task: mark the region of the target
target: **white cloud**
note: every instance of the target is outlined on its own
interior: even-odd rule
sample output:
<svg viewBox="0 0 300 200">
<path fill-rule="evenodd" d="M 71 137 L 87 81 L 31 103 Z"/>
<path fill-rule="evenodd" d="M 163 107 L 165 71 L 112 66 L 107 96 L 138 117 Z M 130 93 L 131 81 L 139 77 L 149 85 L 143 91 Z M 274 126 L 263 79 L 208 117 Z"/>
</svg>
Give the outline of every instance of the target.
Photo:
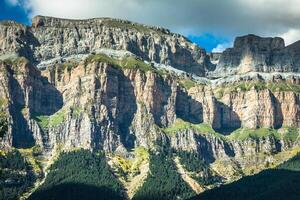
<svg viewBox="0 0 300 200">
<path fill-rule="evenodd" d="M 223 44 L 219 44 L 214 48 L 212 50 L 213 53 L 219 53 L 223 52 L 226 48 L 232 47 L 233 44 L 231 43 L 221 43 Z"/>
<path fill-rule="evenodd" d="M 172 31 L 181 33 L 186 35 L 190 34 L 199 35 L 202 33 L 210 33 L 230 39 L 238 35 L 244 35 L 250 33 L 266 36 L 279 35 L 295 30 L 300 30 L 300 14 L 299 10 L 300 6 L 300 0 L 264 0 L 184 0 L 89 0 L 19 0 L 28 12 L 30 17 L 37 15 L 43 15 L 67 18 L 82 18 L 105 17 L 121 18 L 146 24 L 163 26 L 171 29 Z M 18 0 L 5 0 L 16 4 Z M 298 38 L 297 33 L 293 37 Z"/>
<path fill-rule="evenodd" d="M 293 43 L 299 40 L 300 40 L 300 30 L 298 29 L 290 29 L 290 30 L 278 36 L 284 38 L 286 46 L 287 45 L 291 44 Z"/>
</svg>

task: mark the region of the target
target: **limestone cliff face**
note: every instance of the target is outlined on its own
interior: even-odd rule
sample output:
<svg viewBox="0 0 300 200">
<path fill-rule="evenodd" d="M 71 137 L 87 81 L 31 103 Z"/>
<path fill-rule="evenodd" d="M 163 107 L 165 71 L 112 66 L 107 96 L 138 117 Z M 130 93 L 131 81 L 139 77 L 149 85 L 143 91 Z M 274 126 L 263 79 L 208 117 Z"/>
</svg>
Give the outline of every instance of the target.
<svg viewBox="0 0 300 200">
<path fill-rule="evenodd" d="M 253 88 L 249 91 L 245 92 L 234 92 L 225 95 L 219 100 L 224 104 L 219 107 L 219 112 L 222 116 L 221 120 L 221 124 L 225 126 L 230 124 L 230 126 L 235 127 L 240 127 L 240 126 L 249 128 L 266 127 L 276 128 L 284 126 L 288 126 L 299 127 L 299 94 L 292 92 L 288 91 L 284 92 L 276 92 L 272 93 L 270 90 L 266 90 L 258 91 Z"/>
<path fill-rule="evenodd" d="M 1 22 L 0 27 L 0 61 L 0 83 L 0 117 L 5 117 L 8 122 L 7 133 L 0 137 L 0 149 L 40 147 L 46 156 L 57 151 L 82 148 L 126 155 L 134 148 L 140 146 L 153 150 L 167 149 L 176 152 L 194 152 L 219 175 L 229 179 L 258 171 L 270 164 L 282 161 L 275 156 L 283 152 L 287 152 L 299 146 L 300 110 L 300 80 L 298 74 L 254 74 L 210 80 L 195 75 L 203 76 L 207 73 L 222 72 L 221 76 L 226 75 L 225 71 L 242 73 L 250 71 L 270 72 L 275 71 L 294 72 L 298 70 L 298 43 L 285 47 L 282 38 L 260 38 L 253 35 L 237 38 L 234 47 L 221 54 L 211 54 L 207 56 L 204 50 L 194 45 L 182 36 L 171 33 L 165 29 L 135 24 L 127 21 L 107 19 L 75 20 L 68 20 L 45 17 L 35 17 L 31 28 L 14 22 Z M 109 51 L 112 55 L 98 54 L 100 49 Z M 249 166 L 256 166 L 253 172 L 249 172 Z M 158 64 L 170 64 L 159 69 Z M 43 64 L 48 66 L 45 68 L 37 68 Z"/>
<path fill-rule="evenodd" d="M 230 130 L 242 127 L 253 128 L 263 127 L 276 128 L 284 126 L 293 127 L 299 127 L 299 95 L 297 92 L 289 91 L 277 91 L 273 92 L 268 89 L 260 90 L 256 89 L 253 87 L 248 91 L 244 91 L 240 90 L 236 91 L 229 91 L 224 87 L 225 92 L 222 97 L 218 97 L 218 91 L 219 90 L 201 86 L 192 88 L 185 94 L 180 91 L 177 100 L 177 113 L 179 117 L 193 123 L 198 123 L 202 122 L 211 124 L 214 129 L 228 129 Z"/>
<path fill-rule="evenodd" d="M 32 135 L 32 130 L 29 129 L 28 118 L 30 113 L 36 113 L 42 115 L 48 115 L 53 113 L 61 107 L 62 103 L 62 99 L 60 93 L 51 85 L 50 85 L 46 79 L 40 76 L 40 71 L 27 62 L 21 60 L 16 62 L 13 66 L 6 63 L 1 62 L 1 84 L 0 93 L 2 98 L 6 99 L 7 110 L 9 114 L 8 116 L 11 128 L 5 138 L 9 138 L 6 144 L 17 147 L 24 147 L 32 145 L 34 142 Z"/>
<path fill-rule="evenodd" d="M 299 72 L 299 63 L 297 58 L 299 57 L 299 41 L 289 46 L 285 46 L 283 38 L 274 37 L 276 38 L 263 38 L 258 36 L 252 35 L 246 35 L 248 36 L 236 37 L 233 48 L 229 48 L 224 51 L 221 55 L 217 63 L 215 75 L 219 74 L 220 76 L 222 72 L 233 73 L 245 73 L 250 71 L 267 72 Z"/>
<path fill-rule="evenodd" d="M 176 119 L 175 108 L 175 102 L 177 89 L 176 82 L 168 76 L 163 77 L 153 72 L 143 72 L 139 70 L 130 69 L 122 70 L 105 63 L 94 62 L 86 65 L 81 64 L 70 71 L 61 71 L 59 65 L 48 72 L 43 72 L 56 88 L 61 92 L 64 104 L 58 114 L 63 116 L 64 119 L 57 126 L 40 129 L 39 138 L 46 134 L 47 138 L 39 142 L 42 146 L 49 145 L 52 149 L 58 144 L 63 144 L 66 148 L 83 147 L 90 149 L 103 149 L 107 151 L 115 151 L 119 149 L 128 148 L 141 145 L 149 148 L 153 146 L 156 141 L 163 140 L 164 136 L 160 135 L 159 126 L 167 126 L 173 123 Z"/>
<path fill-rule="evenodd" d="M 9 100 L 8 107 L 12 125 L 12 131 L 1 141 L 8 146 L 19 146 L 27 140 L 29 146 L 35 143 L 49 151 L 61 145 L 65 148 L 83 147 L 90 149 L 103 149 L 107 151 L 115 151 L 136 146 L 154 147 L 157 142 L 170 143 L 174 148 L 196 150 L 200 152 L 210 151 L 215 159 L 223 152 L 227 151 L 232 144 L 225 145 L 223 141 L 211 138 L 194 136 L 194 132 L 190 130 L 173 138 L 165 134 L 161 128 L 172 126 L 178 118 L 194 124 L 204 123 L 209 125 L 217 131 L 232 131 L 241 127 L 254 129 L 262 127 L 266 128 L 299 127 L 299 94 L 291 91 L 272 92 L 268 89 L 257 91 L 254 87 L 248 91 L 235 90 L 225 93 L 221 98 L 216 96 L 215 90 L 207 86 L 197 86 L 187 90 L 179 86 L 177 77 L 170 75 L 161 75 L 153 71 L 144 71 L 137 69 L 122 69 L 103 62 L 81 63 L 70 69 L 57 65 L 41 74 L 39 70 L 32 66 L 25 60 L 15 64 L 2 63 L 3 70 L 1 76 L 2 84 L 1 93 Z M 213 146 L 209 149 L 202 150 L 208 146 Z M 234 151 L 233 146 L 230 151 Z"/>
<path fill-rule="evenodd" d="M 129 51 L 145 60 L 170 65 L 188 72 L 203 75 L 211 66 L 209 59 L 204 50 L 193 44 L 184 37 L 178 34 L 172 34 L 169 30 L 158 27 L 152 27 L 134 23 L 127 21 L 104 18 L 84 20 L 70 20 L 38 16 L 32 19 L 32 26 L 28 27 L 14 22 L 2 22 L 0 25 L 0 53 L 7 57 L 17 54 L 26 57 L 36 63 L 53 59 L 58 62 L 63 57 L 84 54 L 88 54 L 104 48 L 108 49 L 123 50 Z"/>
</svg>

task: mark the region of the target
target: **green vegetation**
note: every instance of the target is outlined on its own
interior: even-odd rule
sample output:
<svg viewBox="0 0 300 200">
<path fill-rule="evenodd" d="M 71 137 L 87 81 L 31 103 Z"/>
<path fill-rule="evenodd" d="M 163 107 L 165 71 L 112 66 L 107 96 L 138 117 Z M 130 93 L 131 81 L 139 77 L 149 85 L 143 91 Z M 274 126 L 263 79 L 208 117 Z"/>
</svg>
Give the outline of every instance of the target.
<svg viewBox="0 0 300 200">
<path fill-rule="evenodd" d="M 14 200 L 19 198 L 28 188 L 32 186 L 35 180 L 35 177 L 31 167 L 24 158 L 18 151 L 15 150 L 10 152 L 0 154 L 0 199 L 10 200 Z"/>
<path fill-rule="evenodd" d="M 269 136 L 274 136 L 274 137 L 279 139 L 280 137 L 279 133 L 275 130 L 270 128 L 249 129 L 250 128 L 242 128 L 238 129 L 232 133 L 227 137 L 230 140 L 240 140 L 242 141 L 251 138 L 255 139 L 268 137 Z"/>
<path fill-rule="evenodd" d="M 277 200 L 285 199 L 294 200 L 298 200 L 300 197 L 300 153 L 293 158 L 274 169 L 270 169 L 262 171 L 261 173 L 243 178 L 233 183 L 216 188 L 205 192 L 192 199 L 211 200 L 229 200 L 233 199 L 238 200 L 264 200 L 268 199 Z"/>
<path fill-rule="evenodd" d="M 272 92 L 279 91 L 291 91 L 296 93 L 300 93 L 300 85 L 287 82 L 268 82 L 267 84 L 267 88 L 271 90 Z"/>
<path fill-rule="evenodd" d="M 133 163 L 132 166 L 132 168 L 134 172 L 138 172 L 140 166 L 144 161 L 148 162 L 149 160 L 149 152 L 143 147 L 136 147 L 134 151 L 136 158 Z"/>
<path fill-rule="evenodd" d="M 176 119 L 176 122 L 171 126 L 163 129 L 163 133 L 164 132 L 171 135 L 181 131 L 184 130 L 190 129 L 192 125 L 192 124 L 181 119 Z"/>
<path fill-rule="evenodd" d="M 177 119 L 175 123 L 169 127 L 164 128 L 160 129 L 165 133 L 169 135 L 175 135 L 179 132 L 187 130 L 193 130 L 199 134 L 210 134 L 215 136 L 223 140 L 231 141 L 234 140 L 239 141 L 243 141 L 249 139 L 258 139 L 262 138 L 273 137 L 278 140 L 282 140 L 290 142 L 294 142 L 300 139 L 299 132 L 299 128 L 288 127 L 284 127 L 279 129 L 267 128 L 259 128 L 255 129 L 245 128 L 240 128 L 234 131 L 229 135 L 226 136 L 214 130 L 210 125 L 205 123 L 195 124 L 185 121 L 181 119 Z"/>
<path fill-rule="evenodd" d="M 277 169 L 282 169 L 287 170 L 300 172 L 300 153 L 298 153 L 298 154 L 289 160 L 278 166 Z"/>
<path fill-rule="evenodd" d="M 32 168 L 32 169 L 36 174 L 40 174 L 42 171 L 42 160 L 39 156 L 41 155 L 41 148 L 38 146 L 34 146 L 34 147 L 26 149 L 18 149 L 18 150 Z"/>
<path fill-rule="evenodd" d="M 67 111 L 63 109 L 57 112 L 53 115 L 49 116 L 41 115 L 42 116 L 34 115 L 31 117 L 35 120 L 36 120 L 41 128 L 45 129 L 57 126 L 62 123 L 65 119 L 67 115 Z"/>
<path fill-rule="evenodd" d="M 162 77 L 167 76 L 165 75 L 169 75 L 169 71 L 165 69 L 158 69 L 157 68 L 156 73 Z"/>
<path fill-rule="evenodd" d="M 179 85 L 184 88 L 188 90 L 191 88 L 196 86 L 197 84 L 198 83 L 190 79 L 183 79 L 179 81 Z"/>
<path fill-rule="evenodd" d="M 49 124 L 49 117 L 47 116 L 34 116 L 33 119 L 35 119 L 38 123 L 40 127 L 44 129 L 48 128 Z"/>
<path fill-rule="evenodd" d="M 86 63 L 99 62 L 108 63 L 106 64 L 113 65 L 118 65 L 118 61 L 117 60 L 110 57 L 105 54 L 97 54 L 95 55 L 91 55 L 87 57 L 85 61 L 86 61 Z"/>
<path fill-rule="evenodd" d="M 273 137 L 279 140 L 280 139 L 291 142 L 295 142 L 299 137 L 299 133 L 297 128 L 289 127 L 285 128 L 278 129 L 266 128 L 260 128 L 256 129 L 242 128 L 236 130 L 226 137 L 226 139 L 231 140 L 238 140 L 243 141 L 250 138 L 255 139 L 270 137 Z"/>
<path fill-rule="evenodd" d="M 111 172 L 104 156 L 102 153 L 96 154 L 86 150 L 79 150 L 67 153 L 62 153 L 57 161 L 50 167 L 49 172 L 45 181 L 29 198 L 29 200 L 53 200 L 51 199 L 60 200 L 70 199 L 75 200 L 87 199 L 91 200 L 102 199 L 110 200 L 117 199 L 123 199 L 121 195 L 122 189 L 121 185 Z"/>
<path fill-rule="evenodd" d="M 288 141 L 294 142 L 295 141 L 299 139 L 299 132 L 298 128 L 290 127 L 286 128 L 283 128 L 283 133 L 281 135 L 283 138 L 283 140 Z"/>
<path fill-rule="evenodd" d="M 160 153 L 153 155 L 155 154 L 150 155 L 150 169 L 151 173 L 148 176 L 145 182 L 139 189 L 133 198 L 135 200 L 155 200 L 166 199 L 170 200 L 175 199 L 187 199 L 195 194 L 183 180 L 178 172 L 174 162 L 171 156 L 166 153 Z"/>
<path fill-rule="evenodd" d="M 71 105 L 70 110 L 72 117 L 78 117 L 84 110 L 80 107 L 76 106 L 72 106 Z"/>
<path fill-rule="evenodd" d="M 202 83 L 199 83 L 194 80 L 186 78 L 182 79 L 180 79 L 179 82 L 179 86 L 186 89 L 187 90 L 188 90 L 192 88 L 198 86 L 202 86 L 202 87 L 206 86 Z"/>
<path fill-rule="evenodd" d="M 113 155 L 111 156 L 113 161 L 114 161 L 114 167 L 116 170 L 118 175 L 125 181 L 126 181 L 133 176 L 134 176 L 140 173 L 140 168 L 143 163 L 148 163 L 149 161 L 149 154 L 147 150 L 143 147 L 138 147 L 134 149 L 134 158 L 130 157 L 131 158 L 124 158 L 123 156 L 117 155 Z"/>
<path fill-rule="evenodd" d="M 120 65 L 122 68 L 129 69 L 139 69 L 144 72 L 151 71 L 152 69 L 152 68 L 148 63 L 147 65 L 144 61 L 130 57 L 126 58 L 122 60 L 121 59 Z"/>
<path fill-rule="evenodd" d="M 0 98 L 0 138 L 4 136 L 7 133 L 8 129 L 8 123 L 7 116 L 6 112 L 2 111 L 2 108 L 7 106 L 7 100 L 3 98 Z"/>
<path fill-rule="evenodd" d="M 61 67 L 63 71 L 66 69 L 69 71 L 70 71 L 77 66 L 78 66 L 78 63 L 73 61 L 68 61 L 64 63 L 63 63 Z"/>
<path fill-rule="evenodd" d="M 298 128 L 288 127 L 284 127 L 279 129 L 267 128 L 249 129 L 251 128 L 240 128 L 234 131 L 229 135 L 225 136 L 220 133 L 216 132 L 211 126 L 211 125 L 205 123 L 195 124 L 188 122 L 185 121 L 181 119 L 177 119 L 175 123 L 169 127 L 163 128 L 162 131 L 167 134 L 170 135 L 174 135 L 181 131 L 183 131 L 191 129 L 200 134 L 211 134 L 215 136 L 224 140 L 235 140 L 242 141 L 246 140 L 250 138 L 255 139 L 271 137 L 273 137 L 276 139 L 282 139 L 286 141 L 293 142 L 294 142 L 299 139 L 299 132 Z"/>
<path fill-rule="evenodd" d="M 239 89 L 242 91 L 249 91 L 254 87 L 257 91 L 261 91 L 262 90 L 267 89 L 266 83 L 257 81 L 251 81 L 249 82 L 243 82 L 238 84 L 234 86 L 233 85 L 233 90 L 236 91 Z"/>
<path fill-rule="evenodd" d="M 0 98 L 0 108 L 5 107 L 8 105 L 8 100 L 5 98 Z"/>
<path fill-rule="evenodd" d="M 200 134 L 212 134 L 218 137 L 222 137 L 224 136 L 220 134 L 215 131 L 211 126 L 211 125 L 204 123 L 197 124 L 193 124 L 189 122 L 187 122 L 181 119 L 177 119 L 175 123 L 172 126 L 162 129 L 166 134 L 173 135 L 181 131 L 192 129 L 196 132 Z"/>
<path fill-rule="evenodd" d="M 17 58 L 9 59 L 5 59 L 4 62 L 5 63 L 9 65 L 16 66 L 20 65 L 19 64 L 28 62 L 28 59 L 24 57 L 15 57 Z"/>
<path fill-rule="evenodd" d="M 199 184 L 204 185 L 211 185 L 217 182 L 220 182 L 220 178 L 211 171 L 208 164 L 207 164 L 200 158 L 198 154 L 187 152 L 178 152 L 178 155 L 180 159 L 180 162 L 189 173 L 191 173 L 191 177 L 199 183 Z"/>
<path fill-rule="evenodd" d="M 3 138 L 6 133 L 7 133 L 8 129 L 8 123 L 7 114 L 4 112 L 0 111 L 0 139 L 2 136 Z"/>
<path fill-rule="evenodd" d="M 253 88 L 258 91 L 262 91 L 263 90 L 268 89 L 273 92 L 280 91 L 289 91 L 297 93 L 300 93 L 300 85 L 284 81 L 276 82 L 268 81 L 270 82 L 256 81 L 244 81 L 239 83 L 231 85 L 226 86 L 225 88 L 221 87 L 214 89 L 215 96 L 219 99 L 220 98 L 225 94 L 233 92 L 241 91 L 245 92 L 249 91 Z"/>
<path fill-rule="evenodd" d="M 148 64 L 143 61 L 136 58 L 131 57 L 127 57 L 121 60 L 114 59 L 104 54 L 97 54 L 95 55 L 90 55 L 86 60 L 87 63 L 96 62 L 101 62 L 106 63 L 115 67 L 123 69 L 139 69 L 144 72 L 150 71 L 154 69 Z"/>
<path fill-rule="evenodd" d="M 145 26 L 145 25 L 133 23 L 132 22 L 113 20 L 107 19 L 109 20 L 104 20 L 102 23 L 107 26 L 110 27 L 125 29 L 125 30 L 128 29 L 134 30 L 141 33 L 147 33 L 154 32 L 158 34 L 164 34 L 163 32 L 159 30 L 155 30 L 150 27 Z"/>
</svg>

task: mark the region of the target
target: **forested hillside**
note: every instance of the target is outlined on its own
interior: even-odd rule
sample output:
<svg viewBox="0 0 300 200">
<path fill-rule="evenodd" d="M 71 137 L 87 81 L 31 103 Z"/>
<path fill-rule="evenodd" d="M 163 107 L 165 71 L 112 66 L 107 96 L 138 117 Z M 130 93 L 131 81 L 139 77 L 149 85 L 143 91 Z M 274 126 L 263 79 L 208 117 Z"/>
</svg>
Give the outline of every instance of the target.
<svg viewBox="0 0 300 200">
<path fill-rule="evenodd" d="M 0 200 L 14 200 L 19 198 L 28 188 L 32 186 L 36 178 L 33 173 L 32 168 L 22 156 L 19 152 L 14 150 L 5 154 L 2 152 L 0 152 Z"/>
<path fill-rule="evenodd" d="M 240 180 L 230 184 L 222 186 L 218 188 L 207 191 L 197 197 L 193 198 L 195 200 L 197 199 L 202 200 L 243 200 L 266 200 L 270 199 L 275 200 L 282 200 L 286 199 L 291 200 L 300 200 L 300 153 L 298 155 L 274 169 L 270 169 L 262 171 L 261 173 L 243 178 Z"/>
<path fill-rule="evenodd" d="M 168 200 L 177 199 L 186 199 L 191 196 L 195 195 L 191 188 L 184 182 L 178 173 L 175 165 L 173 159 L 172 161 L 172 156 L 165 152 L 162 152 L 158 154 L 152 154 L 150 158 L 150 170 L 151 172 L 142 187 L 138 191 L 135 195 L 133 199 L 136 200 L 149 200 L 170 199 Z"/>
<path fill-rule="evenodd" d="M 88 200 L 105 199 L 110 200 L 119 199 L 123 199 L 121 194 L 122 190 L 122 186 L 112 174 L 106 162 L 104 155 L 94 153 L 84 150 L 81 150 L 68 153 L 62 153 L 58 160 L 50 167 L 47 177 L 43 185 L 35 192 L 30 196 L 29 200 L 66 200 L 70 199 L 75 200 L 90 199 Z"/>
</svg>

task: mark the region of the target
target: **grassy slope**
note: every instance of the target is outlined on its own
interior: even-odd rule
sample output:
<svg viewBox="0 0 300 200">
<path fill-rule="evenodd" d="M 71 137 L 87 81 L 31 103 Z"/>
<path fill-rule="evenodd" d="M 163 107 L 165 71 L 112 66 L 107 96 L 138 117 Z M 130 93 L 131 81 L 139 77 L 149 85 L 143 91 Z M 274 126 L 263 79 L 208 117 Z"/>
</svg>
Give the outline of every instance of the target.
<svg viewBox="0 0 300 200">
<path fill-rule="evenodd" d="M 269 137 L 273 137 L 277 139 L 281 139 L 285 141 L 294 142 L 299 139 L 299 131 L 297 128 L 291 127 L 284 127 L 280 129 L 264 128 L 253 129 L 245 128 L 241 128 L 236 130 L 229 135 L 225 136 L 215 131 L 211 126 L 211 125 L 205 123 L 195 124 L 187 122 L 181 119 L 177 119 L 175 123 L 172 126 L 165 128 L 162 129 L 163 132 L 171 136 L 177 134 L 178 132 L 187 130 L 191 129 L 200 134 L 210 134 L 224 140 L 230 141 L 234 140 L 235 141 L 243 141 L 250 138 L 255 139 L 259 139 Z"/>
<path fill-rule="evenodd" d="M 192 129 L 198 133 L 205 134 L 210 134 L 214 135 L 218 137 L 223 137 L 223 136 L 215 131 L 211 126 L 211 125 L 205 123 L 195 124 L 187 122 L 181 119 L 177 119 L 175 123 L 172 126 L 165 128 L 162 129 L 163 132 L 169 135 L 174 135 L 181 131 Z"/>
<path fill-rule="evenodd" d="M 52 127 L 54 127 L 62 123 L 66 117 L 68 113 L 63 109 L 60 110 L 54 114 L 50 116 L 43 115 L 39 116 L 35 115 L 31 117 L 35 120 L 36 120 L 41 128 L 46 129 Z"/>
<path fill-rule="evenodd" d="M 114 59 L 104 54 L 97 54 L 95 55 L 90 55 L 86 60 L 87 63 L 96 62 L 101 62 L 106 63 L 113 66 L 123 69 L 139 69 L 144 72 L 146 72 L 152 70 L 152 67 L 148 64 L 144 62 L 143 61 L 132 57 L 128 57 L 124 58 L 121 60 Z"/>
<path fill-rule="evenodd" d="M 255 88 L 255 90 L 260 91 L 268 89 L 272 92 L 278 92 L 276 91 L 285 92 L 291 92 L 300 93 L 300 85 L 295 84 L 284 81 L 277 82 L 273 82 L 269 81 L 270 82 L 256 81 L 243 81 L 236 84 L 228 85 L 225 87 L 219 87 L 214 89 L 214 93 L 217 98 L 221 98 L 224 94 L 226 94 L 239 91 L 245 92 L 249 91 L 253 88 Z"/>
</svg>

